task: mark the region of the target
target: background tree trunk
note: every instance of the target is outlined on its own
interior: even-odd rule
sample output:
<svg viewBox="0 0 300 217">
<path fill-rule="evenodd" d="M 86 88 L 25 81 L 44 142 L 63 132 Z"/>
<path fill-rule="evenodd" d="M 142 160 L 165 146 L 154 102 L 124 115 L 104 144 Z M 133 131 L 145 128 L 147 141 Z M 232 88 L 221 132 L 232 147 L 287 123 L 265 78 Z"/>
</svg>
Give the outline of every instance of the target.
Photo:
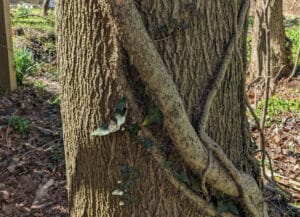
<svg viewBox="0 0 300 217">
<path fill-rule="evenodd" d="M 278 79 L 289 75 L 291 71 L 292 62 L 291 51 L 291 44 L 287 38 L 285 34 L 283 18 L 282 0 L 271 0 L 270 9 L 270 29 L 271 51 L 271 74 L 273 78 L 281 71 L 280 75 L 278 75 Z M 265 36 L 265 31 L 263 25 L 263 8 L 262 1 L 258 0 L 256 3 L 256 9 L 255 18 L 252 36 L 251 53 L 251 61 L 249 67 L 250 78 L 253 79 L 259 76 L 264 76 L 265 64 L 266 47 Z"/>
<path fill-rule="evenodd" d="M 146 113 L 149 108 L 153 106 L 150 93 L 143 86 L 125 51 L 118 40 L 120 35 L 109 5 L 103 1 L 92 0 L 70 2 L 60 1 L 57 8 L 58 22 L 58 36 L 59 68 L 61 73 L 62 89 L 62 113 L 66 159 L 70 213 L 72 217 L 94 216 L 115 216 L 119 217 L 136 216 L 159 216 L 163 217 L 196 216 L 207 216 L 199 205 L 187 199 L 170 181 L 160 165 L 153 158 L 149 150 L 143 147 L 133 134 L 125 132 L 119 132 L 103 137 L 93 137 L 89 134 L 98 127 L 100 123 L 107 123 L 112 119 L 118 100 L 129 90 L 134 92 L 141 113 Z M 191 4 L 184 1 L 136 0 L 137 6 L 144 20 L 145 25 L 150 35 L 157 42 L 157 48 L 170 71 L 184 100 L 186 109 L 195 129 L 199 129 L 199 120 L 207 94 L 215 77 L 234 29 L 238 11 L 243 3 L 242 1 L 237 5 L 232 1 L 208 1 Z M 249 157 L 251 154 L 250 139 L 244 103 L 244 77 L 246 62 L 246 42 L 247 24 L 232 58 L 223 83 L 213 104 L 206 129 L 210 136 L 220 143 L 227 155 L 239 169 L 257 178 L 257 167 Z M 173 164 L 171 167 L 180 174 L 184 172 L 181 160 L 162 126 L 158 125 L 151 129 L 158 140 L 156 145 Z M 127 120 L 128 124 L 136 122 L 138 114 L 129 105 Z M 128 183 L 128 191 L 122 196 L 111 195 L 113 191 Z M 121 77 L 128 79 L 128 85 L 123 83 Z M 188 182 L 192 182 L 189 171 L 187 171 L 189 178 Z M 196 184 L 196 192 L 201 193 Z"/>
<path fill-rule="evenodd" d="M 50 0 L 44 0 L 43 5 L 43 15 L 46 16 L 48 15 L 49 6 Z"/>
</svg>

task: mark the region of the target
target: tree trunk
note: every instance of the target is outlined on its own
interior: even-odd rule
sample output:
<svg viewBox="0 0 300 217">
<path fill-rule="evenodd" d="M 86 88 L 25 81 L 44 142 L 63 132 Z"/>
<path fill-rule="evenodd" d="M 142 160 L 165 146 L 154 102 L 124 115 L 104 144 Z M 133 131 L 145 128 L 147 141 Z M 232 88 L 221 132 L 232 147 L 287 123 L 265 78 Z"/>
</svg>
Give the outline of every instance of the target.
<svg viewBox="0 0 300 217">
<path fill-rule="evenodd" d="M 50 0 L 44 0 L 43 7 L 43 15 L 46 16 L 48 15 L 49 6 Z"/>
<path fill-rule="evenodd" d="M 199 174 L 194 174 L 173 145 L 173 138 L 169 137 L 168 132 L 162 124 L 157 123 L 136 134 L 121 130 L 103 137 L 94 137 L 90 134 L 103 123 L 108 123 L 113 119 L 117 104 L 124 95 L 127 99 L 126 127 L 136 123 L 141 125 L 146 113 L 156 102 L 151 91 L 145 84 L 135 66 L 135 58 L 125 51 L 121 39 L 122 35 L 110 4 L 105 1 L 90 0 L 69 2 L 60 0 L 57 7 L 58 52 L 62 86 L 62 113 L 66 159 L 69 205 L 71 217 L 98 217 L 157 216 L 162 217 L 197 216 L 215 216 L 214 203 L 208 203 L 206 208 L 200 203 L 186 196 L 188 191 L 190 195 L 201 194 Z M 232 1 L 209 1 L 185 4 L 185 1 L 136 0 L 135 2 L 145 26 L 176 85 L 181 96 L 190 121 L 196 131 L 199 131 L 201 118 L 208 93 L 212 89 L 229 43 L 235 31 L 239 12 L 246 1 L 241 1 L 238 6 Z M 237 42 L 221 85 L 209 111 L 209 118 L 205 128 L 208 135 L 218 142 L 228 157 L 238 169 L 258 179 L 257 165 L 251 158 L 250 138 L 245 110 L 244 86 L 246 59 L 246 42 L 247 26 L 244 22 L 241 36 Z M 146 135 L 152 138 L 155 147 L 146 139 Z M 214 197 L 217 191 L 210 190 L 210 194 Z M 181 115 L 164 113 L 163 116 Z M 192 192 L 183 188 L 192 188 Z M 179 181 L 185 185 L 178 186 Z M 127 1 L 115 1 L 121 3 Z"/>
<path fill-rule="evenodd" d="M 282 0 L 271 0 L 270 9 L 270 30 L 271 62 L 271 74 L 272 78 L 280 79 L 281 78 L 289 75 L 292 66 L 291 51 L 291 43 L 286 36 L 283 22 L 283 18 Z M 265 66 L 266 45 L 265 38 L 265 30 L 263 24 L 263 8 L 262 1 L 258 0 L 256 3 L 256 8 L 255 19 L 252 36 L 252 42 L 251 61 L 249 67 L 249 75 L 251 79 L 257 78 L 259 76 L 264 76 Z"/>
</svg>

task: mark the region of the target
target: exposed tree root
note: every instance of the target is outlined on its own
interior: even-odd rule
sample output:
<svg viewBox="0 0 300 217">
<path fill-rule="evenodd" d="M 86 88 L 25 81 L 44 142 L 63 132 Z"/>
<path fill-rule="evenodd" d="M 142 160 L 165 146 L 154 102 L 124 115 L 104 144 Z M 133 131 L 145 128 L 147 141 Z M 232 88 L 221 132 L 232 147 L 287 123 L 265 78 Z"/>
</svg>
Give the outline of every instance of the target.
<svg viewBox="0 0 300 217">
<path fill-rule="evenodd" d="M 128 0 L 122 4 L 112 5 L 114 11 L 120 28 L 123 34 L 123 44 L 131 58 L 132 62 L 142 79 L 153 95 L 158 106 L 164 115 L 164 125 L 177 149 L 186 163 L 197 173 L 204 170 L 208 162 L 206 147 L 210 150 L 217 156 L 218 160 L 213 157 L 211 161 L 211 170 L 207 173 L 207 182 L 214 188 L 231 196 L 237 197 L 242 196 L 245 207 L 250 216 L 261 217 L 268 217 L 267 209 L 263 198 L 261 192 L 253 178 L 238 171 L 219 146 L 202 130 L 200 130 L 200 139 L 190 122 L 184 107 L 182 100 L 174 82 L 169 74 L 167 69 L 154 44 L 147 32 L 144 26 L 141 18 L 132 0 Z M 239 34 L 234 34 L 232 41 L 229 43 L 224 60 L 217 78 L 215 82 L 217 83 L 222 81 L 233 52 L 236 38 Z M 241 11 L 238 23 L 244 25 L 250 1 L 246 0 Z M 214 87 L 208 98 L 212 99 L 217 94 Z M 209 112 L 210 105 L 208 105 L 204 112 Z M 211 104 L 211 102 L 206 103 Z"/>
<path fill-rule="evenodd" d="M 206 167 L 201 177 L 201 188 L 204 195 L 208 198 L 209 198 L 209 193 L 206 187 L 206 183 L 207 175 L 210 171 L 212 162 L 212 150 L 209 150 L 208 153 L 208 162 Z"/>
</svg>

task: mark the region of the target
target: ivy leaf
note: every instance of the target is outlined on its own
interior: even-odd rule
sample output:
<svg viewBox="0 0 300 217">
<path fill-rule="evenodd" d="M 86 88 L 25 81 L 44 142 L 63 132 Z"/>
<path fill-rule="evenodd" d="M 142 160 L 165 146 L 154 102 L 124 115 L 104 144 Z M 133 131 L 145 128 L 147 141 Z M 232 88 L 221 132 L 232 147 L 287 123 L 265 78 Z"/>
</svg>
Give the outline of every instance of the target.
<svg viewBox="0 0 300 217">
<path fill-rule="evenodd" d="M 229 202 L 227 205 L 228 207 L 228 211 L 236 215 L 239 215 L 239 211 L 237 207 L 233 202 Z"/>
<path fill-rule="evenodd" d="M 123 97 L 119 99 L 116 105 L 116 110 L 115 108 L 116 113 L 123 115 L 125 115 L 127 108 L 126 110 L 126 105 L 127 101 L 125 97 Z"/>
<path fill-rule="evenodd" d="M 168 160 L 166 161 L 165 162 L 165 166 L 169 168 L 171 167 L 172 163 L 172 162 Z"/>
<path fill-rule="evenodd" d="M 139 132 L 137 131 L 140 131 L 141 127 L 136 123 L 132 124 L 130 124 L 126 129 L 131 133 L 135 134 Z"/>
<path fill-rule="evenodd" d="M 115 113 L 115 118 L 117 122 L 117 124 L 118 130 L 119 130 L 121 126 L 125 123 L 126 119 L 126 111 L 124 115 L 123 115 L 119 113 Z"/>
<path fill-rule="evenodd" d="M 190 182 L 189 178 L 188 177 L 186 172 L 184 171 L 181 172 L 181 173 L 177 175 L 177 178 L 181 181 L 189 184 Z"/>
<path fill-rule="evenodd" d="M 191 10 L 189 11 L 194 11 L 196 8 L 196 4 L 192 2 L 186 4 L 187 9 Z"/>
<path fill-rule="evenodd" d="M 177 19 L 173 18 L 171 21 L 175 28 L 178 29 L 179 29 L 179 23 Z"/>
<path fill-rule="evenodd" d="M 90 134 L 93 136 L 104 136 L 110 134 L 110 131 L 107 124 L 102 124 L 102 125 Z"/>
<path fill-rule="evenodd" d="M 199 190 L 199 182 L 196 178 L 192 177 L 191 176 L 191 181 L 192 189 L 196 191 Z"/>
<path fill-rule="evenodd" d="M 149 114 L 148 115 L 143 122 L 143 126 L 147 126 L 151 125 L 155 123 L 160 123 L 162 119 L 163 115 L 162 114 L 158 108 L 154 107 L 149 110 Z"/>
<path fill-rule="evenodd" d="M 143 144 L 144 147 L 148 149 L 152 148 L 153 146 L 153 142 L 149 139 L 145 139 L 142 144 Z"/>
<path fill-rule="evenodd" d="M 226 212 L 230 212 L 236 215 L 239 215 L 239 211 L 236 205 L 231 201 L 225 202 L 227 201 L 219 200 L 221 201 L 217 201 L 217 216 L 220 216 L 221 213 Z"/>
<path fill-rule="evenodd" d="M 225 203 L 224 205 L 224 201 L 217 201 L 217 216 L 220 216 L 220 214 L 227 211 L 227 208 Z"/>
<path fill-rule="evenodd" d="M 118 196 L 122 196 L 124 193 L 124 191 L 118 188 L 116 189 L 112 192 L 112 195 Z"/>
<path fill-rule="evenodd" d="M 187 22 L 185 22 L 182 27 L 184 30 L 189 28 L 190 26 L 191 25 Z"/>
<path fill-rule="evenodd" d="M 163 25 L 159 27 L 159 32 L 160 32 L 164 33 L 167 32 L 168 29 L 166 25 Z"/>
</svg>

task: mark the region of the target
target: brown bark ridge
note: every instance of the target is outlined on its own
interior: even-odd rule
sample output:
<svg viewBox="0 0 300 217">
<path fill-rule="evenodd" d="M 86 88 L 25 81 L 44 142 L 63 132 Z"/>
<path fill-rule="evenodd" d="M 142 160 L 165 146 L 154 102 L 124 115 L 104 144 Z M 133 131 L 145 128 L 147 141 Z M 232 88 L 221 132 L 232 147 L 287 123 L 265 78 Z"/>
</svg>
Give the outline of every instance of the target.
<svg viewBox="0 0 300 217">
<path fill-rule="evenodd" d="M 133 91 L 132 81 L 121 82 L 123 76 L 127 79 L 139 76 L 139 65 L 146 67 L 152 64 L 144 62 L 143 55 L 149 55 L 133 49 L 132 54 L 125 44 L 126 53 L 119 38 L 123 36 L 112 13 L 110 1 L 59 1 L 57 8 L 58 22 L 57 26 L 58 34 L 59 69 L 61 73 L 62 93 L 62 113 L 66 159 L 68 191 L 70 213 L 72 217 L 86 216 L 90 217 L 107 216 L 163 216 L 171 217 L 184 216 L 215 216 L 212 203 L 207 205 L 212 208 L 206 209 L 185 195 L 173 179 L 168 177 L 161 162 L 154 158 L 151 150 L 145 149 L 133 135 L 126 132 L 119 132 L 103 137 L 93 137 L 89 134 L 102 123 L 107 123 L 112 119 L 117 101 L 129 91 Z M 184 121 L 182 124 L 193 125 L 194 129 L 188 133 L 196 138 L 204 103 L 218 71 L 228 45 L 234 33 L 234 23 L 244 2 L 237 5 L 223 1 L 198 2 L 190 5 L 185 1 L 170 1 L 148 0 L 144 1 L 134 1 L 142 18 L 150 39 L 152 38 L 155 44 L 149 45 L 149 51 L 161 57 L 161 64 L 173 83 L 156 83 L 164 91 L 176 84 L 174 91 L 181 97 L 172 100 L 173 94 L 157 103 L 163 108 L 164 103 L 170 106 L 165 110 L 161 109 L 165 117 L 175 116 Z M 237 168 L 257 177 L 256 167 L 248 157 L 251 150 L 244 101 L 245 43 L 247 29 L 245 25 L 232 55 L 226 73 L 210 109 L 206 130 L 211 137 L 219 143 L 224 151 Z M 208 183 L 215 186 L 219 184 L 219 190 L 236 197 L 240 194 L 236 186 L 228 184 L 229 189 L 221 189 L 227 181 L 232 183 L 232 179 L 219 167 L 214 167 L 210 173 L 218 175 L 223 171 L 223 180 L 214 179 L 211 175 Z M 143 118 L 135 112 L 132 105 L 128 103 L 128 111 L 127 124 L 133 123 Z M 195 145 L 196 155 L 206 156 L 205 148 L 191 137 L 188 141 Z M 192 155 L 190 160 L 186 158 L 187 164 L 194 163 L 199 166 L 199 173 L 206 167 L 207 157 L 202 159 L 202 165 Z M 174 125 L 175 130 L 182 129 L 179 123 L 167 118 L 163 120 L 165 127 Z M 171 141 L 169 145 L 162 138 L 156 138 L 155 146 L 163 150 L 162 146 L 173 146 Z M 125 184 L 129 185 L 127 191 L 122 191 L 118 197 L 111 193 Z M 171 108 L 174 101 L 181 108 L 182 114 Z M 147 87 L 155 99 L 159 92 Z M 181 28 L 175 25 L 182 25 L 187 22 L 188 28 Z M 168 27 L 170 32 L 161 32 L 162 27 Z M 155 74 L 146 78 L 150 83 Z M 136 35 L 136 43 L 140 43 L 140 36 Z M 142 105 L 139 109 L 142 115 L 145 108 Z M 183 140 L 187 150 L 191 150 L 188 144 Z M 172 32 L 172 24 L 179 30 Z M 121 4 L 128 1 L 116 1 Z M 213 166 L 218 164 L 215 158 Z M 135 96 L 137 102 L 142 100 Z M 169 130 L 170 136 L 174 136 Z M 141 103 L 147 105 L 146 101 Z"/>
<path fill-rule="evenodd" d="M 270 40 L 271 70 L 271 74 L 272 78 L 280 79 L 281 78 L 289 75 L 291 70 L 292 65 L 291 50 L 291 44 L 285 33 L 283 21 L 283 17 L 282 0 L 271 0 L 269 13 L 270 19 L 270 24 L 269 28 L 270 34 Z M 252 34 L 251 53 L 251 60 L 249 66 L 249 77 L 252 79 L 256 78 L 260 76 L 264 77 L 265 67 L 266 43 L 265 38 L 265 30 L 263 16 L 263 10 L 262 1 L 256 1 L 256 5 L 255 18 Z M 278 75 L 279 71 L 281 73 Z"/>
</svg>

